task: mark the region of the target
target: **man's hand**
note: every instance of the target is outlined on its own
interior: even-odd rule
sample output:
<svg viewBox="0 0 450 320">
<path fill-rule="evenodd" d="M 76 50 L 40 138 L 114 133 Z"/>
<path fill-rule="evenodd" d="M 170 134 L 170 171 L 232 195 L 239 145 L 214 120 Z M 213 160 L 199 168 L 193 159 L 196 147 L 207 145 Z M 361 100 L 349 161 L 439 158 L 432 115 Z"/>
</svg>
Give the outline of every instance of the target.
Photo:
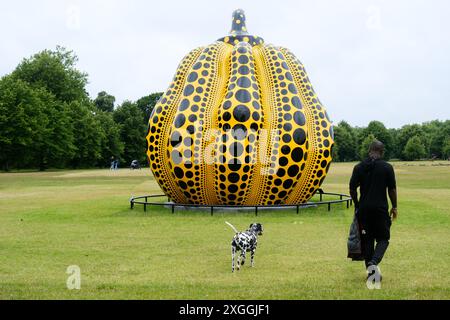
<svg viewBox="0 0 450 320">
<path fill-rule="evenodd" d="M 398 212 L 397 208 L 392 208 L 390 212 L 390 215 L 392 220 L 396 220 L 398 216 Z"/>
</svg>

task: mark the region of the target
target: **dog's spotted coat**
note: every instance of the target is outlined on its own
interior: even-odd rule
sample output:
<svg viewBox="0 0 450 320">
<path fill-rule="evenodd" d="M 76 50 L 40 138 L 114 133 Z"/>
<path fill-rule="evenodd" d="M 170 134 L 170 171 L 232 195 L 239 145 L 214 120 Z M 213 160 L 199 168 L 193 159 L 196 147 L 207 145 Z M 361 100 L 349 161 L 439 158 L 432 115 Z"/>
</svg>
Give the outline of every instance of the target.
<svg viewBox="0 0 450 320">
<path fill-rule="evenodd" d="M 257 236 L 263 234 L 263 226 L 259 223 L 254 223 L 249 226 L 249 229 L 243 232 L 237 232 L 233 239 L 231 243 L 232 255 L 232 273 L 235 269 L 235 259 L 237 251 L 242 251 L 240 255 L 237 259 L 237 270 L 240 270 L 240 266 L 245 264 L 246 256 L 246 252 L 251 252 L 251 266 L 254 267 L 254 259 L 255 253 L 257 246 Z"/>
</svg>

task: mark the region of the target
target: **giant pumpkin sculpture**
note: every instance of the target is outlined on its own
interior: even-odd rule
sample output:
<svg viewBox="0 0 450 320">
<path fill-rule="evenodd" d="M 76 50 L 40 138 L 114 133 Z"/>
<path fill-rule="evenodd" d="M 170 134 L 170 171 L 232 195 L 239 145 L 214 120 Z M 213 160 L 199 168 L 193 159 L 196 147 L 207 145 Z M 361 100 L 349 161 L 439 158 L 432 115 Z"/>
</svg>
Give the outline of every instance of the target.
<svg viewBox="0 0 450 320">
<path fill-rule="evenodd" d="M 312 87 L 303 65 L 288 49 L 265 44 L 262 38 L 248 34 L 243 10 L 237 10 L 233 14 L 231 34 L 206 47 L 195 49 L 182 60 L 172 84 L 155 107 L 150 119 L 149 132 L 147 137 L 149 162 L 155 178 L 166 195 L 175 202 L 181 204 L 271 205 L 282 204 L 298 204 L 306 202 L 313 196 L 323 182 L 330 165 L 333 142 L 333 129 L 329 118 Z"/>
</svg>

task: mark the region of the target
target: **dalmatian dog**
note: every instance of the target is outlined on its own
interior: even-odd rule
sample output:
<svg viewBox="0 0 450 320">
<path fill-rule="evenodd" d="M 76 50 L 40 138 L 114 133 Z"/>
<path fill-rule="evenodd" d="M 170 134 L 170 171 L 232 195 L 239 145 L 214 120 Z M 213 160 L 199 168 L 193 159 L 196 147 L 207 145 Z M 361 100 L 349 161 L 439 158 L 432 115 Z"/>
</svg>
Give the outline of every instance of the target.
<svg viewBox="0 0 450 320">
<path fill-rule="evenodd" d="M 228 222 L 226 222 L 236 233 L 231 243 L 232 259 L 232 273 L 235 269 L 235 260 L 237 251 L 241 251 L 240 256 L 237 257 L 237 270 L 240 270 L 240 266 L 245 264 L 246 256 L 246 252 L 251 252 L 251 267 L 254 267 L 254 257 L 257 246 L 257 237 L 263 234 L 263 226 L 259 223 L 254 223 L 250 224 L 249 229 L 243 232 L 239 232 L 233 225 Z"/>
</svg>

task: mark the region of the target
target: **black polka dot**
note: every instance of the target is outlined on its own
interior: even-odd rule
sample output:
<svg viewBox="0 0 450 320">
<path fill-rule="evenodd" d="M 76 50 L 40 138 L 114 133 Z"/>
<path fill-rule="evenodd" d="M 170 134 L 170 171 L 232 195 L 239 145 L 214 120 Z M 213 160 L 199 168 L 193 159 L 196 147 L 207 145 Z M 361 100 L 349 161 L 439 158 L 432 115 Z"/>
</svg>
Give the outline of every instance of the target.
<svg viewBox="0 0 450 320">
<path fill-rule="evenodd" d="M 225 101 L 227 102 L 224 102 L 223 107 L 225 110 L 229 109 L 232 105 L 233 104 L 229 101 Z"/>
<path fill-rule="evenodd" d="M 183 159 L 181 153 L 175 150 L 176 151 L 173 151 L 171 155 L 171 159 L 173 160 L 174 164 L 178 165 L 179 164 L 181 163 Z"/>
<path fill-rule="evenodd" d="M 235 96 L 238 101 L 242 103 L 247 103 L 251 101 L 251 97 L 250 92 L 244 89 L 241 89 L 236 92 Z"/>
<path fill-rule="evenodd" d="M 180 187 L 184 190 L 188 189 L 187 188 L 187 186 L 185 182 L 181 181 L 178 182 L 178 183 Z"/>
<path fill-rule="evenodd" d="M 187 79 L 188 82 L 193 82 L 197 80 L 198 78 L 198 74 L 196 72 L 192 72 L 191 75 L 190 73 Z"/>
<path fill-rule="evenodd" d="M 184 111 L 185 110 L 189 107 L 190 103 L 188 99 L 184 99 L 181 103 L 179 109 L 180 111 Z"/>
<path fill-rule="evenodd" d="M 232 163 L 228 164 L 228 167 L 231 169 L 229 170 L 235 171 L 239 171 L 242 165 L 236 161 L 234 162 L 236 163 Z"/>
<path fill-rule="evenodd" d="M 233 127 L 233 133 L 232 133 L 234 138 L 238 140 L 242 140 L 246 138 L 247 134 L 247 129 L 244 125 L 238 124 Z"/>
<path fill-rule="evenodd" d="M 284 145 L 281 149 L 282 154 L 286 155 L 290 154 L 291 150 L 291 148 L 289 147 L 290 146 Z"/>
<path fill-rule="evenodd" d="M 276 175 L 279 177 L 284 177 L 286 173 L 286 172 L 283 168 L 279 168 Z"/>
<path fill-rule="evenodd" d="M 288 163 L 288 159 L 285 157 L 281 157 L 279 160 L 279 164 L 282 166 L 286 166 Z"/>
<path fill-rule="evenodd" d="M 186 119 L 184 115 L 185 114 L 179 114 L 175 120 L 174 124 L 176 128 L 178 128 L 182 127 L 185 123 Z"/>
<path fill-rule="evenodd" d="M 291 99 L 292 105 L 294 105 L 296 108 L 301 109 L 302 107 L 302 105 L 300 99 L 298 97 L 294 97 Z"/>
<path fill-rule="evenodd" d="M 293 180 L 289 179 L 287 180 L 283 183 L 283 187 L 286 189 L 288 189 L 292 186 L 293 182 Z"/>
<path fill-rule="evenodd" d="M 238 182 L 240 178 L 239 174 L 236 173 L 232 173 L 228 175 L 228 181 L 229 181 L 233 183 L 237 183 Z"/>
<path fill-rule="evenodd" d="M 239 74 L 243 75 L 247 75 L 251 72 L 250 71 L 249 67 L 245 66 L 240 66 L 238 70 Z"/>
<path fill-rule="evenodd" d="M 181 134 L 177 131 L 176 131 L 172 134 L 171 139 L 171 143 L 172 147 L 176 147 L 180 145 L 182 141 L 182 139 Z"/>
<path fill-rule="evenodd" d="M 177 178 L 182 179 L 184 177 L 184 173 L 182 169 L 178 167 L 175 167 L 174 170 L 174 172 Z"/>
<path fill-rule="evenodd" d="M 233 115 L 236 120 L 240 122 L 246 122 L 250 117 L 250 111 L 247 106 L 243 105 L 240 105 L 236 107 L 233 112 Z"/>
<path fill-rule="evenodd" d="M 248 57 L 244 55 L 243 55 L 239 57 L 239 62 L 242 64 L 247 64 L 249 61 Z"/>
<path fill-rule="evenodd" d="M 242 155 L 244 151 L 244 148 L 242 144 L 238 142 L 234 142 L 230 147 L 230 154 L 235 157 L 238 157 Z"/>
<path fill-rule="evenodd" d="M 242 54 L 243 54 L 247 53 L 247 49 L 244 47 L 242 46 L 238 48 L 238 52 Z"/>
<path fill-rule="evenodd" d="M 295 148 L 292 152 L 292 158 L 295 162 L 299 162 L 302 161 L 303 157 L 303 150 L 300 148 Z"/>
<path fill-rule="evenodd" d="M 184 138 L 183 142 L 186 147 L 188 147 L 192 146 L 193 140 L 193 139 L 189 137 L 185 137 L 187 138 Z"/>
<path fill-rule="evenodd" d="M 294 177 L 298 174 L 299 170 L 299 167 L 296 165 L 291 166 L 288 170 L 288 174 L 290 177 Z"/>
<path fill-rule="evenodd" d="M 251 85 L 250 79 L 246 77 L 240 77 L 237 81 L 237 85 L 242 88 L 249 88 Z"/>
<path fill-rule="evenodd" d="M 294 141 L 299 145 L 303 145 L 306 141 L 306 134 L 304 130 L 300 128 L 298 129 L 296 129 L 293 134 Z"/>
<path fill-rule="evenodd" d="M 192 95 L 192 94 L 194 91 L 194 87 L 192 85 L 188 85 L 188 87 L 187 85 L 184 91 L 184 96 L 188 97 L 188 96 Z"/>
<path fill-rule="evenodd" d="M 192 135 L 192 133 L 193 135 L 195 131 L 195 127 L 193 125 L 189 125 L 186 129 L 188 133 Z"/>
<path fill-rule="evenodd" d="M 301 126 L 305 125 L 306 121 L 305 117 L 303 113 L 299 111 L 298 111 L 294 113 L 294 119 L 295 123 Z"/>
<path fill-rule="evenodd" d="M 223 120 L 225 121 L 229 121 L 231 118 L 231 114 L 229 112 L 225 112 L 223 115 Z"/>
</svg>

